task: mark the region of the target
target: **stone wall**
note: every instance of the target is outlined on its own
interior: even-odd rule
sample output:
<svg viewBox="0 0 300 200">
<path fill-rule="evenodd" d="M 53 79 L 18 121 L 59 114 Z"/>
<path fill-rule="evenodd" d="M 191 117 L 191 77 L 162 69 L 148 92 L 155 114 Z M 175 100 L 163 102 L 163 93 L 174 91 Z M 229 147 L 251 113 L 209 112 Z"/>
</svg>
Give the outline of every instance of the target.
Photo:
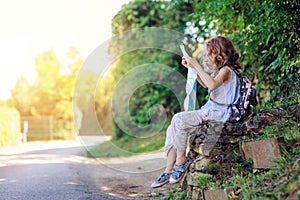
<svg viewBox="0 0 300 200">
<path fill-rule="evenodd" d="M 280 107 L 264 111 L 250 118 L 247 122 L 239 123 L 226 123 L 211 121 L 206 122 L 202 124 L 198 128 L 189 138 L 189 155 L 193 161 L 184 179 L 182 187 L 188 191 L 189 199 L 212 199 L 216 200 L 221 199 L 231 199 L 227 197 L 234 191 L 231 188 L 210 190 L 204 186 L 201 186 L 201 179 L 205 180 L 205 177 L 217 176 L 220 180 L 225 179 L 231 169 L 235 167 L 237 163 L 244 162 L 246 167 L 256 168 L 274 166 L 273 158 L 280 155 L 280 149 L 284 144 L 284 138 L 271 139 L 260 142 L 249 143 L 249 141 L 254 139 L 264 127 L 274 125 L 280 123 L 282 119 L 295 120 L 299 123 L 300 121 L 300 104 L 284 109 Z M 256 155 L 254 150 L 259 150 L 261 157 L 256 158 L 252 155 Z"/>
</svg>

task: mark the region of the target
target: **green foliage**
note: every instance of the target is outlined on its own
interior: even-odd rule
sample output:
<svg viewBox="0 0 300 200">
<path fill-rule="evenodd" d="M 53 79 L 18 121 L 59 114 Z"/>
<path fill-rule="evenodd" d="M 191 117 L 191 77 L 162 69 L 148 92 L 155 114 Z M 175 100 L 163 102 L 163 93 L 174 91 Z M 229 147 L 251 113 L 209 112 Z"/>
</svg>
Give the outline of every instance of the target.
<svg viewBox="0 0 300 200">
<path fill-rule="evenodd" d="M 280 127 L 268 127 L 263 130 L 264 137 L 270 137 L 274 134 L 273 138 L 281 136 L 285 138 L 286 144 L 281 149 L 281 157 L 275 160 L 276 166 L 268 169 L 252 169 L 252 160 L 237 163 L 234 167 L 234 170 L 230 169 L 227 173 L 223 171 L 219 171 L 219 173 L 227 174 L 224 176 L 214 176 L 215 180 L 210 182 L 208 185 L 209 188 L 233 188 L 236 190 L 240 190 L 239 199 L 283 199 L 292 198 L 292 196 L 296 194 L 300 187 L 299 180 L 299 161 L 300 157 L 299 146 L 299 133 L 297 124 L 281 124 Z M 239 155 L 234 154 L 235 159 L 238 160 Z M 260 137 L 255 139 L 261 139 Z"/>
<path fill-rule="evenodd" d="M 293 0 L 282 1 L 276 0 L 252 1 L 236 0 L 232 1 L 226 0 L 220 0 L 214 1 L 200 0 L 144 1 L 134 0 L 123 6 L 112 21 L 112 33 L 117 36 L 122 36 L 124 32 L 138 28 L 158 27 L 171 29 L 184 33 L 190 49 L 196 52 L 202 47 L 197 44 L 214 35 L 222 34 L 231 38 L 241 54 L 240 62 L 244 68 L 244 72 L 255 84 L 258 90 L 259 108 L 266 108 L 275 106 L 278 101 L 292 97 L 298 101 L 300 88 L 299 47 L 299 25 L 300 5 L 299 1 Z M 186 77 L 186 70 L 180 66 L 180 57 L 155 49 L 140 49 L 130 52 L 122 51 L 131 45 L 132 40 L 121 41 L 114 38 L 111 43 L 109 53 L 120 56 L 117 63 L 111 73 L 114 81 L 117 81 L 133 67 L 146 63 L 162 63 L 173 67 Z M 147 85 L 136 90 L 130 102 L 130 111 L 134 121 L 141 126 L 149 123 L 148 111 L 151 106 L 155 104 L 164 105 L 167 112 L 171 115 L 179 110 L 179 106 L 167 89 L 156 85 Z M 207 98 L 203 90 L 199 88 L 199 104 L 201 105 Z M 109 114 L 108 103 L 99 102 L 99 105 L 108 105 L 98 110 Z M 124 133 L 116 126 L 116 135 L 121 138 Z M 145 37 L 137 33 L 136 38 Z M 107 87 L 112 89 L 111 85 Z M 200 56 L 192 54 L 196 57 Z"/>
<path fill-rule="evenodd" d="M 191 10 L 186 2 L 182 1 L 174 1 L 169 2 L 165 1 L 132 1 L 122 7 L 122 8 L 114 18 L 112 22 L 112 33 L 122 38 L 124 32 L 130 30 L 137 28 L 157 27 L 168 28 L 183 32 L 185 28 L 185 18 Z M 133 33 L 131 38 L 120 40 L 116 39 L 111 42 L 109 51 L 113 55 L 119 55 L 118 63 L 111 71 L 113 78 L 116 82 L 130 70 L 137 66 L 147 63 L 157 63 L 166 65 L 171 67 L 185 75 L 188 72 L 180 65 L 181 59 L 179 56 L 159 49 L 149 48 L 141 48 L 130 52 L 126 52 L 123 50 L 133 46 L 134 38 L 146 37 L 139 32 Z M 163 105 L 170 119 L 172 115 L 180 110 L 180 105 L 170 90 L 163 86 L 156 84 L 147 84 L 135 90 L 130 101 L 130 111 L 133 121 L 139 126 L 147 125 L 150 121 L 149 115 L 149 111 L 155 104 Z M 124 134 L 122 130 L 116 125 L 114 130 L 116 138 L 121 138 Z M 157 42 L 154 38 L 148 37 L 148 43 L 153 44 Z M 182 87 L 182 92 L 184 92 L 184 84 Z"/>
<path fill-rule="evenodd" d="M 20 122 L 20 114 L 15 108 L 5 107 L 0 107 L 0 147 L 7 145 L 14 144 L 16 144 L 18 138 L 20 133 L 21 133 Z"/>
<path fill-rule="evenodd" d="M 284 1 L 276 0 L 254 1 L 239 1 L 241 0 L 229 1 L 220 0 L 214 1 L 193 1 L 194 13 L 192 19 L 195 25 L 199 30 L 197 36 L 207 38 L 214 32 L 218 34 L 228 35 L 233 40 L 235 44 L 241 52 L 241 60 L 246 74 L 251 75 L 253 82 L 255 82 L 259 93 L 259 98 L 261 105 L 269 107 L 274 106 L 273 102 L 283 97 L 289 97 L 295 94 L 299 95 L 300 87 L 299 81 L 300 79 L 299 54 L 300 44 L 300 33 L 299 26 L 300 4 L 298 0 L 291 0 Z"/>
<path fill-rule="evenodd" d="M 17 82 L 13 90 L 12 91 L 12 104 L 18 109 L 22 116 L 23 115 L 31 115 L 33 107 L 34 94 L 33 87 L 24 77 L 21 77 Z"/>
<path fill-rule="evenodd" d="M 131 98 L 132 99 L 130 103 L 130 110 L 133 122 L 134 121 L 140 125 L 147 125 L 150 121 L 149 115 L 148 111 L 156 104 L 159 103 L 165 108 L 174 108 L 177 110 L 173 110 L 169 109 L 167 110 L 172 112 L 167 114 L 170 116 L 174 114 L 174 112 L 179 111 L 179 105 L 178 101 L 174 101 L 173 99 L 177 99 L 176 98 L 169 89 L 167 89 L 162 86 L 158 84 L 147 84 L 137 89 L 133 94 Z"/>
<path fill-rule="evenodd" d="M 206 176 L 199 176 L 198 179 L 198 186 L 201 188 L 205 188 L 209 185 L 208 184 L 211 180 L 211 178 Z"/>
<path fill-rule="evenodd" d="M 73 137 L 73 127 L 69 127 L 73 119 L 73 102 L 72 96 L 75 80 L 79 69 L 82 63 L 79 53 L 73 46 L 67 53 L 67 56 L 72 63 L 67 66 L 62 66 L 60 63 L 53 50 L 40 53 L 36 57 L 36 65 L 37 79 L 32 85 L 23 77 L 18 80 L 12 92 L 12 105 L 20 111 L 21 116 L 53 116 L 55 121 L 60 121 L 60 125 L 56 129 L 58 135 L 57 139 L 69 139 Z M 85 87 L 84 83 L 81 87 Z M 62 124 L 61 121 L 65 121 Z"/>
<path fill-rule="evenodd" d="M 266 127 L 261 131 L 261 135 L 257 137 L 258 139 L 273 138 L 278 138 L 283 136 L 283 135 L 285 136 L 285 140 L 288 141 L 300 140 L 299 129 L 298 131 L 297 123 L 288 121 L 283 121 L 281 124 L 275 125 L 271 127 Z"/>
<path fill-rule="evenodd" d="M 69 58 L 74 62 L 66 69 L 61 65 L 53 50 L 48 51 L 38 54 L 36 58 L 36 69 L 38 76 L 36 82 L 32 85 L 24 78 L 19 79 L 15 87 L 12 92 L 12 97 L 14 105 L 20 111 L 22 116 L 37 116 L 52 115 L 59 119 L 72 120 L 72 93 L 74 86 L 74 82 L 77 74 L 76 69 L 77 71 L 82 63 L 75 48 L 71 48 L 68 54 Z"/>
<path fill-rule="evenodd" d="M 128 30 L 136 28 L 153 27 L 153 26 L 174 29 L 178 31 L 184 31 L 187 17 L 192 11 L 189 3 L 183 0 L 171 1 L 152 1 L 134 0 L 127 4 L 123 5 L 122 9 L 117 13 L 112 22 L 112 30 L 113 34 L 120 34 Z"/>
<path fill-rule="evenodd" d="M 185 190 L 179 189 L 181 190 L 177 189 L 174 185 L 174 188 L 172 190 L 165 194 L 158 191 L 157 190 L 155 195 L 152 195 L 152 194 L 147 198 L 150 200 L 150 199 L 153 200 L 163 199 L 166 200 L 187 200 L 189 199 L 187 193 L 187 191 Z"/>
</svg>

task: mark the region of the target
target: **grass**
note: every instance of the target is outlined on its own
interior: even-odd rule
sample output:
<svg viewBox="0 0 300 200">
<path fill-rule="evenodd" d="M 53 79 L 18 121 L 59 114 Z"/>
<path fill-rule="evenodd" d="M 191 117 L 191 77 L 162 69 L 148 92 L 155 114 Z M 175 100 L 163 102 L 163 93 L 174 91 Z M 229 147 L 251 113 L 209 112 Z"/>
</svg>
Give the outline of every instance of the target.
<svg viewBox="0 0 300 200">
<path fill-rule="evenodd" d="M 238 199 L 248 200 L 253 199 L 257 200 L 272 199 L 286 199 L 294 195 L 297 195 L 296 192 L 300 191 L 300 154 L 299 131 L 297 125 L 293 124 L 288 126 L 284 123 L 277 126 L 268 127 L 262 131 L 263 135 L 259 139 L 271 137 L 277 137 L 284 136 L 286 143 L 285 148 L 282 148 L 280 158 L 274 161 L 277 165 L 275 167 L 268 169 L 254 169 L 250 167 L 247 167 L 247 163 L 237 163 L 233 172 L 228 177 L 223 180 L 219 180 L 215 177 L 207 184 L 208 188 L 233 188 L 241 191 Z"/>
<path fill-rule="evenodd" d="M 169 192 L 164 194 L 164 193 L 157 191 L 153 194 L 149 195 L 148 200 L 189 200 L 187 195 L 187 191 L 178 189 L 175 185 L 173 188 L 171 188 Z"/>
<path fill-rule="evenodd" d="M 285 148 L 281 150 L 282 155 L 280 159 L 276 160 L 276 167 L 268 169 L 254 169 L 251 167 L 253 161 L 251 159 L 247 161 L 240 161 L 238 152 L 234 152 L 234 158 L 236 162 L 233 168 L 228 168 L 233 171 L 229 171 L 227 168 L 221 169 L 216 169 L 219 173 L 218 175 L 208 178 L 199 178 L 199 187 L 204 188 L 233 188 L 237 191 L 239 191 L 238 198 L 245 200 L 286 199 L 295 195 L 300 191 L 300 147 L 300 136 L 298 126 L 296 122 L 284 121 L 276 126 L 266 127 L 262 130 L 260 135 L 254 139 L 257 140 L 268 138 L 273 138 L 284 137 L 286 144 Z M 119 139 L 113 139 L 110 141 L 103 143 L 88 153 L 88 157 L 109 157 L 130 156 L 139 153 L 151 152 L 163 148 L 165 140 L 165 131 L 164 131 L 150 138 L 136 138 L 126 135 Z M 163 199 L 186 199 L 186 191 L 178 191 L 176 188 Z M 158 194 L 152 197 L 153 199 L 162 198 L 162 194 Z M 222 173 L 227 174 L 222 176 Z"/>
<path fill-rule="evenodd" d="M 252 166 L 252 158 L 247 161 L 241 161 L 238 152 L 233 152 L 233 156 L 235 160 L 235 163 L 232 168 L 216 169 L 219 173 L 211 177 L 199 177 L 199 188 L 205 188 L 209 189 L 220 188 L 233 188 L 237 194 L 233 193 L 234 199 L 251 200 L 269 200 L 292 199 L 299 199 L 300 195 L 300 138 L 299 129 L 297 123 L 285 121 L 284 122 L 275 126 L 267 127 L 261 131 L 261 134 L 253 140 L 258 140 L 268 138 L 273 138 L 284 137 L 286 143 L 285 147 L 281 149 L 281 157 L 273 162 L 277 163 L 275 167 L 267 169 L 253 169 Z M 180 199 L 182 192 L 177 192 L 169 195 L 168 199 Z"/>
<path fill-rule="evenodd" d="M 137 138 L 127 135 L 126 135 L 119 139 L 113 139 L 109 141 L 103 143 L 88 152 L 87 155 L 89 157 L 122 157 L 131 156 L 135 154 L 151 152 L 158 150 L 164 147 L 165 139 L 165 132 L 163 131 L 158 134 L 152 137 L 146 138 Z"/>
</svg>

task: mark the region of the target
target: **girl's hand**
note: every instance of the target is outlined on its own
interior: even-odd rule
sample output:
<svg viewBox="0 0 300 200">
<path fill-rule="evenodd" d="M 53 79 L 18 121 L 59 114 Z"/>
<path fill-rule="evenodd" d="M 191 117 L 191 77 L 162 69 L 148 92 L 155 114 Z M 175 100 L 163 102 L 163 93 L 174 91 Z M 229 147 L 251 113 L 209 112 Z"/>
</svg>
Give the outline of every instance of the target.
<svg viewBox="0 0 300 200">
<path fill-rule="evenodd" d="M 188 65 L 189 66 L 193 68 L 199 67 L 200 65 L 197 60 L 191 57 L 189 57 L 187 61 Z"/>
<path fill-rule="evenodd" d="M 185 58 L 183 56 L 182 58 L 182 62 L 181 63 L 184 67 L 188 68 L 188 64 Z"/>
</svg>

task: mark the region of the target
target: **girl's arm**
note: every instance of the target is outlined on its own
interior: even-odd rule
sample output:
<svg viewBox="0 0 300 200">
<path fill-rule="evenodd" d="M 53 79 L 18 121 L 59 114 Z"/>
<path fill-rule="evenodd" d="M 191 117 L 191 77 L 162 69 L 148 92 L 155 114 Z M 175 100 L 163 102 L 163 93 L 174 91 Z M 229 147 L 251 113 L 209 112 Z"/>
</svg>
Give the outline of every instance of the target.
<svg viewBox="0 0 300 200">
<path fill-rule="evenodd" d="M 197 80 L 201 86 L 204 86 L 202 87 L 207 88 L 206 84 L 202 81 L 198 74 L 197 75 Z M 182 59 L 182 65 L 187 68 L 188 68 L 188 66 L 187 62 L 183 56 Z"/>
<path fill-rule="evenodd" d="M 230 72 L 228 69 L 224 68 L 223 67 L 215 78 L 211 77 L 208 73 L 205 72 L 198 62 L 194 59 L 190 57 L 188 60 L 188 62 L 189 66 L 194 68 L 197 72 L 202 82 L 204 82 L 208 89 L 213 90 L 217 88 L 224 83 L 225 85 L 230 79 Z"/>
<path fill-rule="evenodd" d="M 207 88 L 206 84 L 202 81 L 198 74 L 197 75 L 197 80 L 200 85 L 205 88 Z"/>
</svg>

